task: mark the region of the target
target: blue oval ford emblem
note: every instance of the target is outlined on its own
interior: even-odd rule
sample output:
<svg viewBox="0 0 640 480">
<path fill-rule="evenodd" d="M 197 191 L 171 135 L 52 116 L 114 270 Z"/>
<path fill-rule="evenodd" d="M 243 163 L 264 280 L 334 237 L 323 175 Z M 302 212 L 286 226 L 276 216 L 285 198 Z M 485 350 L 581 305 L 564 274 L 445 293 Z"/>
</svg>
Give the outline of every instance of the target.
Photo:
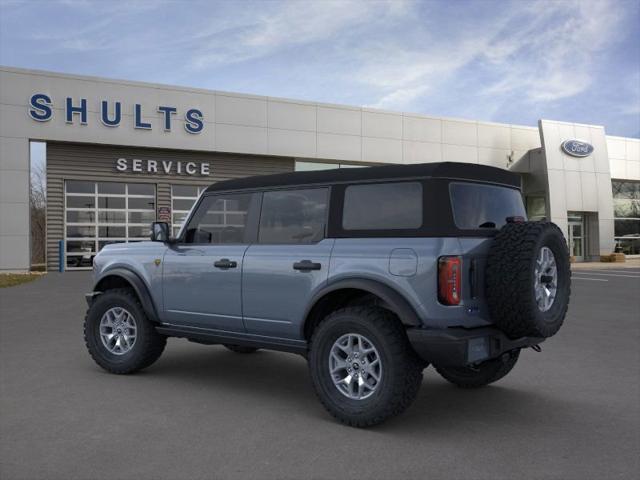
<svg viewBox="0 0 640 480">
<path fill-rule="evenodd" d="M 590 144 L 586 142 L 578 140 L 565 140 L 561 145 L 562 150 L 569 155 L 576 157 L 587 157 L 594 151 L 594 147 Z"/>
</svg>

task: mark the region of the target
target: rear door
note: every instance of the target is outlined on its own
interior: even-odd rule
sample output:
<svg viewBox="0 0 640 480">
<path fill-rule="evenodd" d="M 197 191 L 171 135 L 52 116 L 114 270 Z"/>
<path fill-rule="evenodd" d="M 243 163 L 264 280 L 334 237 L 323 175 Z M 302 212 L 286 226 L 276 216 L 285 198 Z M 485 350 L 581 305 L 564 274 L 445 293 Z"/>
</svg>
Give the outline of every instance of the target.
<svg viewBox="0 0 640 480">
<path fill-rule="evenodd" d="M 239 193 L 210 195 L 202 199 L 186 227 L 180 241 L 169 248 L 164 257 L 163 280 L 164 308 L 164 321 L 173 324 L 237 332 L 245 332 L 242 320 L 241 279 L 244 255 L 255 233 L 258 210 L 258 194 Z"/>
<path fill-rule="evenodd" d="M 325 238 L 328 210 L 329 188 L 318 188 L 274 190 L 263 194 L 258 236 L 258 242 L 249 247 L 244 258 L 242 283 L 244 320 L 248 333 L 285 338 L 298 339 L 303 315 L 314 292 L 327 281 L 330 257 L 334 240 Z"/>
</svg>

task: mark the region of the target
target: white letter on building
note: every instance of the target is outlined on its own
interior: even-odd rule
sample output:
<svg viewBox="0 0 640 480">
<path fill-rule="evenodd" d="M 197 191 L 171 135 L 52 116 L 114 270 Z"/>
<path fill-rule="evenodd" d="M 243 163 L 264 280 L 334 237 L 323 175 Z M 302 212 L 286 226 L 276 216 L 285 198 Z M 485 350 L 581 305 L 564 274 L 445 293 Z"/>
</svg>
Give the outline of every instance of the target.
<svg viewBox="0 0 640 480">
<path fill-rule="evenodd" d="M 119 158 L 117 161 L 116 167 L 117 171 L 123 172 L 127 170 L 127 160 L 124 158 Z"/>
<path fill-rule="evenodd" d="M 209 163 L 203 163 L 205 162 L 201 163 L 201 175 L 206 176 L 204 175 L 208 176 L 209 174 Z"/>
<path fill-rule="evenodd" d="M 135 172 L 142 172 L 142 160 L 138 159 L 133 159 L 132 162 L 132 171 Z"/>
<path fill-rule="evenodd" d="M 149 160 L 147 164 L 147 172 L 152 173 L 150 172 L 157 173 L 157 162 L 154 160 Z"/>
<path fill-rule="evenodd" d="M 188 162 L 185 167 L 186 174 L 193 175 L 196 173 L 196 167 L 195 163 L 191 162 Z"/>
</svg>

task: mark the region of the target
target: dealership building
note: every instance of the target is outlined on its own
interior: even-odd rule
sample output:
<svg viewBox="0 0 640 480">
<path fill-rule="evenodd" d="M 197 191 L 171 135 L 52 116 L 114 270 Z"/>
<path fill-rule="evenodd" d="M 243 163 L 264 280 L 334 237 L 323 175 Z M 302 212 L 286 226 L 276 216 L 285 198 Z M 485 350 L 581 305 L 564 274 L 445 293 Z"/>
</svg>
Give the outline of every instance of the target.
<svg viewBox="0 0 640 480">
<path fill-rule="evenodd" d="M 233 178 L 299 170 L 450 161 L 489 165 L 520 173 L 529 219 L 550 219 L 562 227 L 575 260 L 594 260 L 617 249 L 631 255 L 640 255 L 640 139 L 607 136 L 604 127 L 541 119 L 536 127 L 444 118 L 366 108 L 11 68 L 0 66 L 0 271 L 27 271 L 33 263 L 33 169 L 42 170 L 46 179 L 46 205 L 44 209 L 46 253 L 43 260 L 49 270 L 90 268 L 92 256 L 108 243 L 145 240 L 152 220 L 168 221 L 176 232 L 202 189 L 212 183 Z M 31 152 L 45 144 L 46 160 L 31 158 Z"/>
</svg>

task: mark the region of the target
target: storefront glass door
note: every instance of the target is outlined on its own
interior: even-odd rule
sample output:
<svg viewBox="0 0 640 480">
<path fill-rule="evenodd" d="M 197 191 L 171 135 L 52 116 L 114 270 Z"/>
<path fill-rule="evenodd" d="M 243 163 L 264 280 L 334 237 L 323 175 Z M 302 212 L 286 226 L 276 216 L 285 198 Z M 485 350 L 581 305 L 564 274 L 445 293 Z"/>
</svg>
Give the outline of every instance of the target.
<svg viewBox="0 0 640 480">
<path fill-rule="evenodd" d="M 576 261 L 583 261 L 584 259 L 585 242 L 584 223 L 584 216 L 581 214 L 573 213 L 569 213 L 568 218 L 568 225 L 569 239 L 568 239 L 570 254 L 575 257 Z"/>
</svg>

